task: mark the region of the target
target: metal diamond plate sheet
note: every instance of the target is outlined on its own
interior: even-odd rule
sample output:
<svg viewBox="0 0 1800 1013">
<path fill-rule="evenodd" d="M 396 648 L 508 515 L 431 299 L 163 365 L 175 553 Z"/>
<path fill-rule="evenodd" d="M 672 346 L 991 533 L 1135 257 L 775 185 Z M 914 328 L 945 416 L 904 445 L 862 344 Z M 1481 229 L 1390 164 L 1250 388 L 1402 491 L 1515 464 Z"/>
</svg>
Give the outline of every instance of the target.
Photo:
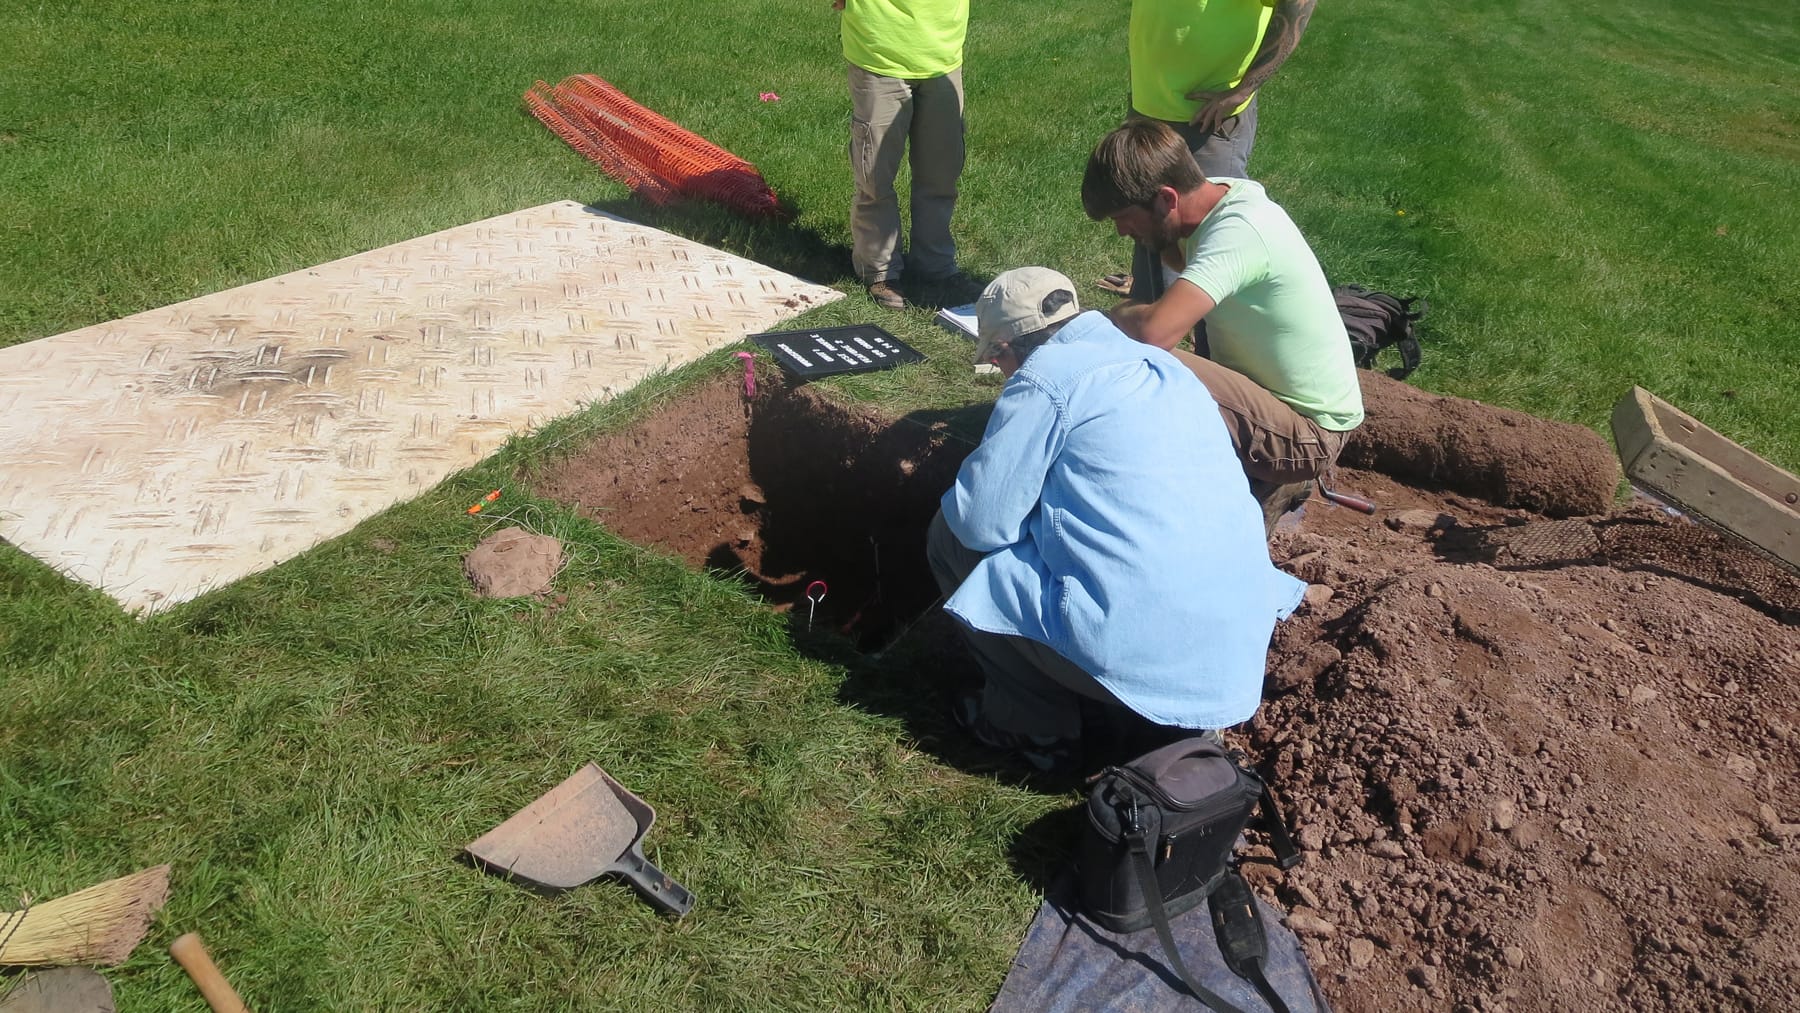
<svg viewBox="0 0 1800 1013">
<path fill-rule="evenodd" d="M 841 293 L 573 202 L 557 202 L 482 221 L 241 287 L 0 351 L 0 536 L 136 611 L 156 611 L 287 559 L 489 455 L 509 436 L 626 389 L 654 370 L 673 367 L 839 297 Z"/>
</svg>

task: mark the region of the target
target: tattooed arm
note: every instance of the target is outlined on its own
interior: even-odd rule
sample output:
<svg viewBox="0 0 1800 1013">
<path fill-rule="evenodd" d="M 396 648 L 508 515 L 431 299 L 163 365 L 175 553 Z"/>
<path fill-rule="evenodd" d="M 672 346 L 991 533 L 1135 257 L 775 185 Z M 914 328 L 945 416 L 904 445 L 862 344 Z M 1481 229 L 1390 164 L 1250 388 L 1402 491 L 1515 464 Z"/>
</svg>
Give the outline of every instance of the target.
<svg viewBox="0 0 1800 1013">
<path fill-rule="evenodd" d="M 1313 13 L 1317 0 L 1276 0 L 1261 43 L 1241 81 L 1235 88 L 1223 91 L 1197 91 L 1189 94 L 1187 98 L 1202 103 L 1191 122 L 1206 133 L 1212 132 L 1272 76 L 1294 51 Z"/>
</svg>

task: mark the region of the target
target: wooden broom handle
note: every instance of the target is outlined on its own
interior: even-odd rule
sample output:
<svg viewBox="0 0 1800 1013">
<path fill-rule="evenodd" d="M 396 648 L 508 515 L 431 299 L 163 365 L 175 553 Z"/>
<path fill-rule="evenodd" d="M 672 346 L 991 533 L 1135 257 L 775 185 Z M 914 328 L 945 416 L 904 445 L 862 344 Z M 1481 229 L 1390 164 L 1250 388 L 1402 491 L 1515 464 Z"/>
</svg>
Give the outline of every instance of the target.
<svg viewBox="0 0 1800 1013">
<path fill-rule="evenodd" d="M 170 946 L 170 953 L 185 970 L 195 983 L 214 1013 L 249 1013 L 248 1009 L 214 963 L 198 934 L 191 932 L 178 937 Z"/>
</svg>

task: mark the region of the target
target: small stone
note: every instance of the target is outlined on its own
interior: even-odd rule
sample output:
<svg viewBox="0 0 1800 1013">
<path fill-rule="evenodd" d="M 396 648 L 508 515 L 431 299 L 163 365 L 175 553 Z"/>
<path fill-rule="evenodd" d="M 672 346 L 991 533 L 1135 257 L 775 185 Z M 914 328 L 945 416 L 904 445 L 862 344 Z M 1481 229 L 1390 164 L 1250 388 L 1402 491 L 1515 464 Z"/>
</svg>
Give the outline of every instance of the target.
<svg viewBox="0 0 1800 1013">
<path fill-rule="evenodd" d="M 1390 840 L 1379 840 L 1370 844 L 1367 852 L 1376 857 L 1397 860 L 1407 858 L 1404 847 L 1398 842 Z"/>
<path fill-rule="evenodd" d="M 1296 835 L 1299 846 L 1303 851 L 1316 852 L 1323 847 L 1326 841 L 1326 833 L 1323 827 L 1313 824 L 1301 828 Z"/>
<path fill-rule="evenodd" d="M 1352 967 L 1358 969 L 1366 968 L 1374 959 L 1376 947 L 1373 941 L 1366 938 L 1356 938 L 1349 941 L 1349 960 Z"/>
<path fill-rule="evenodd" d="M 1304 593 L 1304 601 L 1310 608 L 1319 608 L 1329 602 L 1335 595 L 1334 589 L 1327 585 L 1321 584 L 1309 584 Z"/>
<path fill-rule="evenodd" d="M 1517 811 L 1516 803 L 1510 798 L 1501 798 L 1494 804 L 1492 812 L 1492 823 L 1495 830 L 1502 831 L 1510 830 L 1516 825 Z"/>
<path fill-rule="evenodd" d="M 1310 646 L 1300 658 L 1277 669 L 1269 678 L 1269 689 L 1273 692 L 1285 693 L 1310 687 L 1318 677 L 1342 660 L 1342 655 L 1338 648 L 1328 643 L 1315 643 Z M 1306 745 L 1310 747 L 1310 739 Z"/>
<path fill-rule="evenodd" d="M 1391 530 L 1403 532 L 1427 533 L 1435 528 L 1452 526 L 1455 520 L 1436 511 L 1421 509 L 1409 509 L 1394 513 L 1387 517 L 1384 522 Z"/>
<path fill-rule="evenodd" d="M 1417 986 L 1428 991 L 1434 988 L 1436 983 L 1436 970 L 1428 965 L 1421 964 L 1414 966 L 1407 971 L 1407 976 L 1410 981 Z"/>
<path fill-rule="evenodd" d="M 1655 700 L 1659 694 L 1657 690 L 1648 686 L 1639 684 L 1631 687 L 1629 698 L 1630 706 L 1641 706 Z"/>
<path fill-rule="evenodd" d="M 1433 582 L 1426 587 L 1426 595 L 1431 598 L 1440 599 L 1445 596 L 1445 590 L 1442 584 Z"/>
<path fill-rule="evenodd" d="M 1591 848 L 1583 857 L 1582 864 L 1593 867 L 1600 867 L 1606 865 L 1606 859 L 1603 853 L 1597 848 Z"/>
<path fill-rule="evenodd" d="M 1502 958 L 1508 967 L 1515 969 L 1523 968 L 1526 958 L 1525 951 L 1519 946 L 1507 946 L 1502 949 Z"/>
<path fill-rule="evenodd" d="M 1594 968 L 1588 976 L 1590 983 L 1600 988 L 1605 988 L 1608 981 L 1608 977 L 1605 971 L 1599 968 Z"/>
<path fill-rule="evenodd" d="M 1780 824 L 1778 813 L 1771 805 L 1765 803 L 1758 806 L 1758 814 L 1759 822 L 1766 828 L 1771 828 Z"/>
<path fill-rule="evenodd" d="M 1302 910 L 1296 910 L 1288 915 L 1287 926 L 1298 935 L 1319 938 L 1330 938 L 1335 935 L 1336 929 L 1334 925 L 1320 917 Z"/>
<path fill-rule="evenodd" d="M 1738 754 L 1727 754 L 1724 761 L 1725 768 L 1733 774 L 1746 780 L 1753 780 L 1756 774 L 1756 764 L 1748 758 Z"/>
</svg>

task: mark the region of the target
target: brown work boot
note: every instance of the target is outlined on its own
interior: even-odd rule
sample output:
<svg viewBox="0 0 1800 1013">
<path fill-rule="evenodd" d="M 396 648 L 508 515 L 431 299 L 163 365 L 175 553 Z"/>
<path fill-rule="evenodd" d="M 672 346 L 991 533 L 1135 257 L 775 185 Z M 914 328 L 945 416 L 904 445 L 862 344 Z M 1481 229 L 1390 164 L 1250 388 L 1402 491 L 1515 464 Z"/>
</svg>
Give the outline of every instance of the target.
<svg viewBox="0 0 1800 1013">
<path fill-rule="evenodd" d="M 907 304 L 901 293 L 895 288 L 891 282 L 883 280 L 870 284 L 867 289 L 869 297 L 876 303 L 885 308 L 895 310 L 903 310 L 907 308 Z"/>
<path fill-rule="evenodd" d="M 1279 520 L 1288 513 L 1302 506 L 1311 497 L 1313 482 L 1309 480 L 1273 486 L 1254 481 L 1250 485 L 1262 509 L 1265 522 L 1265 537 L 1272 535 Z"/>
</svg>

